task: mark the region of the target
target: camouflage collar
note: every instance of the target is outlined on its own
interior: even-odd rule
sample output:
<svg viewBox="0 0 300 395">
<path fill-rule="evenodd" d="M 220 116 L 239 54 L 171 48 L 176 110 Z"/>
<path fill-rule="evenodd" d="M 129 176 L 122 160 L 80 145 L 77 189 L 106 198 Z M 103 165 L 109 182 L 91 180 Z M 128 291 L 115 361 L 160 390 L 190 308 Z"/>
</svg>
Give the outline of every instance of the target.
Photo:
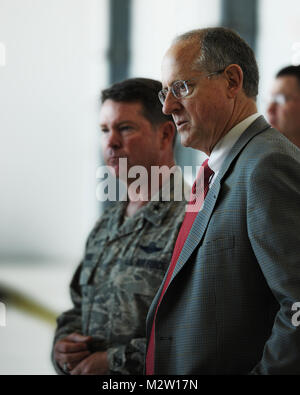
<svg viewBox="0 0 300 395">
<path fill-rule="evenodd" d="M 110 222 L 112 221 L 109 229 L 116 229 L 116 232 L 124 235 L 132 232 L 134 228 L 136 230 L 143 226 L 143 218 L 154 225 L 159 226 L 167 214 L 174 201 L 178 201 L 181 198 L 186 201 L 184 193 L 184 190 L 188 191 L 188 195 L 190 188 L 185 182 L 181 172 L 180 173 L 180 177 L 173 177 L 160 189 L 159 193 L 152 198 L 153 200 L 149 201 L 146 205 L 142 207 L 136 212 L 134 216 L 124 221 L 125 212 L 127 205 L 127 201 L 120 201 L 115 206 L 115 210 L 111 213 Z M 170 193 L 164 194 L 165 190 L 170 191 Z M 178 197 L 178 191 L 181 192 Z"/>
<path fill-rule="evenodd" d="M 162 187 L 157 195 L 152 198 L 153 199 L 155 198 L 157 200 L 152 200 L 140 210 L 137 214 L 138 215 L 140 214 L 144 216 L 144 218 L 153 224 L 159 226 L 162 222 L 168 211 L 173 204 L 174 200 L 178 201 L 178 197 L 185 201 L 184 189 L 187 188 L 184 179 L 180 170 L 178 177 L 173 177 Z M 178 196 L 178 191 L 180 191 L 180 196 Z M 165 194 L 166 189 L 169 193 Z M 177 191 L 175 197 L 175 190 Z"/>
</svg>

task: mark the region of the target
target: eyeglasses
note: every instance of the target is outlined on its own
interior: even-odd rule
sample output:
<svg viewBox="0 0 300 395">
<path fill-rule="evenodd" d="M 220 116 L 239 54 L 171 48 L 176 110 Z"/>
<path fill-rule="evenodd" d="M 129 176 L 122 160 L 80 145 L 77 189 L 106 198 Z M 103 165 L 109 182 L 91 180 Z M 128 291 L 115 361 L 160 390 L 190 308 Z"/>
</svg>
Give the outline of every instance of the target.
<svg viewBox="0 0 300 395">
<path fill-rule="evenodd" d="M 185 80 L 178 80 L 172 83 L 171 88 L 170 88 L 172 93 L 175 98 L 180 99 L 187 96 L 193 92 L 190 88 L 190 82 L 198 78 L 192 78 L 193 79 Z M 166 98 L 168 94 L 169 90 L 168 88 L 163 88 L 158 94 L 159 99 L 162 105 L 164 105 Z M 209 73 L 210 74 L 203 75 L 197 79 L 202 77 L 206 77 L 208 78 L 214 75 L 216 75 L 224 72 L 225 68 L 224 69 Z"/>
</svg>

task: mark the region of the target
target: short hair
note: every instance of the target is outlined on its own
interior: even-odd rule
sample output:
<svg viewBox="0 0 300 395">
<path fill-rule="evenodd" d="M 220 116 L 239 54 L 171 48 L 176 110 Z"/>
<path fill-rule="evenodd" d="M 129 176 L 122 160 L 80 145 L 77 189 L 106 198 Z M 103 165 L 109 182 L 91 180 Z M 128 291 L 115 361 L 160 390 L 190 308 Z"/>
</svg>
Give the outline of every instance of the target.
<svg viewBox="0 0 300 395">
<path fill-rule="evenodd" d="M 108 99 L 118 102 L 128 102 L 132 103 L 137 102 L 142 105 L 144 117 L 154 126 L 171 120 L 174 124 L 172 116 L 166 115 L 162 112 L 162 106 L 157 95 L 162 88 L 161 82 L 152 79 L 142 78 L 131 78 L 114 84 L 110 87 L 102 91 L 101 98 L 102 105 Z"/>
<path fill-rule="evenodd" d="M 288 66 L 282 69 L 277 73 L 276 78 L 277 78 L 285 76 L 292 76 L 296 77 L 297 80 L 299 84 L 299 88 L 300 86 L 300 66 Z"/>
<path fill-rule="evenodd" d="M 192 41 L 197 40 L 199 43 L 199 50 L 200 54 L 195 63 L 197 69 L 202 68 L 209 72 L 218 71 L 224 69 L 231 64 L 236 64 L 240 66 L 244 74 L 243 89 L 246 95 L 251 98 L 255 99 L 258 94 L 259 76 L 258 68 L 254 52 L 248 44 L 234 31 L 228 28 L 220 27 L 213 28 L 211 28 L 192 30 L 179 36 L 175 39 L 175 43 L 181 41 Z"/>
</svg>

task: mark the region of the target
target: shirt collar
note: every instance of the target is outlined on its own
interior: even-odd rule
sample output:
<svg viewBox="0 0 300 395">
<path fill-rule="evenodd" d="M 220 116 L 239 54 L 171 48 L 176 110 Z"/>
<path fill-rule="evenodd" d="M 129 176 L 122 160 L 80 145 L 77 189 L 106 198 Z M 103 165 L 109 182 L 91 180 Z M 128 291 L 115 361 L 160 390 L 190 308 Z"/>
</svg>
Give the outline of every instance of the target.
<svg viewBox="0 0 300 395">
<path fill-rule="evenodd" d="M 224 160 L 239 138 L 242 134 L 260 115 L 259 113 L 255 113 L 233 127 L 216 145 L 210 155 L 208 163 L 209 167 L 214 171 L 214 179 L 216 178 L 217 174 L 220 170 Z"/>
</svg>

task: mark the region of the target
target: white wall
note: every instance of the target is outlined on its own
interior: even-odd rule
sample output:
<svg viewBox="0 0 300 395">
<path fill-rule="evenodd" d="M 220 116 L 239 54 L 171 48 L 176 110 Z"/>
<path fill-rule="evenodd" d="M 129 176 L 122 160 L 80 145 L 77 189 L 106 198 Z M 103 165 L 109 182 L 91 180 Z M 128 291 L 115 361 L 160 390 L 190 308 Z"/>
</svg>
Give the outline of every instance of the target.
<svg viewBox="0 0 300 395">
<path fill-rule="evenodd" d="M 78 260 L 81 255 L 86 236 L 98 214 L 98 204 L 95 197 L 96 183 L 95 173 L 99 155 L 98 118 L 98 95 L 107 83 L 107 69 L 106 58 L 108 13 L 106 0 L 0 0 L 0 42 L 6 46 L 6 67 L 0 67 L 0 132 L 1 136 L 0 153 L 1 184 L 0 225 L 0 259 L 40 259 L 44 258 Z"/>
<path fill-rule="evenodd" d="M 97 96 L 102 88 L 107 86 L 107 65 L 106 52 L 108 37 L 108 0 L 0 0 L 0 42 L 6 46 L 6 67 L 0 66 L 0 179 L 1 183 L 0 212 L 0 259 L 62 259 L 79 260 L 86 236 L 98 214 L 98 203 L 95 197 L 96 183 L 95 174 L 99 153 Z M 142 76 L 160 79 L 160 65 L 164 53 L 176 35 L 191 29 L 219 24 L 221 0 L 184 0 L 133 0 L 132 5 L 131 65 L 130 76 Z M 263 98 L 268 95 L 275 73 L 282 67 L 291 63 L 294 54 L 292 50 L 293 43 L 300 41 L 300 26 L 298 22 L 299 1 L 293 0 L 259 0 L 259 19 L 258 58 L 261 76 L 259 107 L 264 113 L 265 105 Z"/>
<path fill-rule="evenodd" d="M 221 0 L 213 0 L 209 1 L 203 0 L 133 0 L 132 3 L 133 10 L 132 19 L 132 34 L 131 67 L 130 72 L 131 76 L 139 76 L 160 79 L 161 63 L 162 57 L 174 38 L 179 34 L 192 29 L 218 25 L 220 20 L 221 6 Z"/>
<path fill-rule="evenodd" d="M 6 46 L 6 67 L 0 66 L 0 177 L 1 184 L 0 201 L 0 279 L 57 311 L 61 311 L 69 307 L 68 284 L 77 262 L 81 255 L 87 234 L 98 214 L 98 203 L 95 196 L 97 182 L 95 174 L 99 159 L 98 114 L 97 97 L 101 89 L 107 86 L 107 65 L 106 52 L 108 37 L 108 0 L 0 0 L 0 42 Z M 133 0 L 132 58 L 130 76 L 142 76 L 160 79 L 160 65 L 164 53 L 176 35 L 191 29 L 219 24 L 221 0 L 184 0 Z M 53 373 L 49 357 L 54 328 L 21 313 L 8 305 L 7 326 L 0 328 L 0 373 Z M 275 73 L 282 67 L 292 62 L 292 43 L 300 41 L 300 29 L 297 18 L 300 6 L 298 0 L 259 0 L 259 41 L 258 58 L 261 74 L 261 96 L 266 95 Z M 45 265 L 12 265 L 9 261 L 18 259 L 23 262 L 43 259 Z M 54 260 L 69 261 L 68 265 L 55 265 Z"/>
<path fill-rule="evenodd" d="M 161 61 L 166 51 L 169 47 L 173 39 L 178 35 L 193 29 L 219 25 L 221 16 L 221 0 L 210 0 L 209 2 L 205 0 L 133 0 L 132 25 L 132 37 L 131 62 L 130 75 L 137 77 L 146 77 L 161 80 Z M 203 153 L 197 152 L 197 161 L 201 164 L 206 157 Z M 193 178 L 187 178 L 188 183 L 193 183 Z M 190 150 L 182 148 L 188 156 Z"/>
<path fill-rule="evenodd" d="M 258 59 L 261 77 L 259 106 L 261 111 L 265 113 L 266 105 L 266 99 L 269 95 L 273 80 L 277 72 L 282 68 L 291 64 L 296 52 L 292 50 L 294 43 L 300 43 L 300 25 L 299 21 L 300 5 L 298 0 L 259 0 L 259 25 L 258 48 Z"/>
<path fill-rule="evenodd" d="M 55 328 L 55 322 L 52 323 L 33 313 L 33 307 L 31 307 L 31 314 L 17 307 L 12 301 L 8 301 L 6 312 L 6 326 L 0 326 L 0 375 L 7 374 L 11 375 L 22 374 L 31 374 L 35 375 L 46 374 L 55 374 L 50 358 Z M 52 261 L 44 264 L 15 264 L 11 263 L 5 264 L 1 263 L 0 270 L 1 274 L 0 281 L 7 285 L 13 286 L 14 290 L 22 294 L 23 302 L 25 297 L 38 303 L 49 311 L 57 315 L 71 307 L 68 289 L 68 284 L 74 269 L 71 264 L 54 264 Z"/>
</svg>

